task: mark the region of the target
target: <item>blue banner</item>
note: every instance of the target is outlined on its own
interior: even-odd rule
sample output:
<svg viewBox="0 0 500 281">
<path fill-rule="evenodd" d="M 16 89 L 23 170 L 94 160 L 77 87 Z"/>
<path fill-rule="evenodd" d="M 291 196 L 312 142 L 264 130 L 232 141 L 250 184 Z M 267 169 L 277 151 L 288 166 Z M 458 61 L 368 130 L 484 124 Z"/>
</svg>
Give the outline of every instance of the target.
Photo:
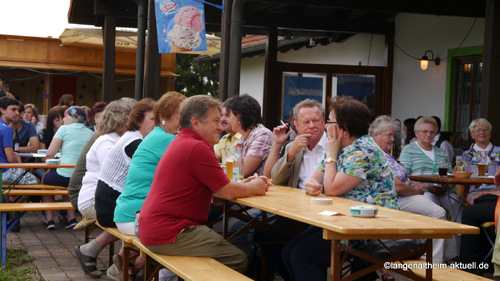
<svg viewBox="0 0 500 281">
<path fill-rule="evenodd" d="M 205 22 L 204 15 L 204 6 L 200 1 L 192 0 L 155 0 L 155 8 L 157 27 L 159 53 L 175 53 L 197 51 L 207 51 L 206 38 Z"/>
<path fill-rule="evenodd" d="M 322 104 L 323 88 L 323 78 L 306 77 L 290 76 L 284 76 L 284 99 L 282 115 L 283 119 L 288 119 L 286 118 L 294 106 L 301 101 L 307 99 L 313 99 L 318 101 Z"/>
</svg>

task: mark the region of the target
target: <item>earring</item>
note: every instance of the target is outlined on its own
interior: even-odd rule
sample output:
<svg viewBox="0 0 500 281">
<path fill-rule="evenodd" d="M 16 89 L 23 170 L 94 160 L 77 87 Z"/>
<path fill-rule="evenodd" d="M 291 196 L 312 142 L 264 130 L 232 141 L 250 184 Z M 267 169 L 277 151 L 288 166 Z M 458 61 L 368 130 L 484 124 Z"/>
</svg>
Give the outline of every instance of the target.
<svg viewBox="0 0 500 281">
<path fill-rule="evenodd" d="M 165 125 L 165 120 L 161 120 L 163 121 L 161 122 L 164 127 Z"/>
</svg>

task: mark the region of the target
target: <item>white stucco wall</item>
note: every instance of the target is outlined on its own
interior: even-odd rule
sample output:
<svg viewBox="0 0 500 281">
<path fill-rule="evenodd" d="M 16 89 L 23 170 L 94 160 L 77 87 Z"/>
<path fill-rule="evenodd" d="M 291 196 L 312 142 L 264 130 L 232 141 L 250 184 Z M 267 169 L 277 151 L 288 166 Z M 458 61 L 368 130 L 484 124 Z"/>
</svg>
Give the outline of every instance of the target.
<svg viewBox="0 0 500 281">
<path fill-rule="evenodd" d="M 362 65 L 379 66 L 383 66 L 384 61 L 383 57 L 384 49 L 384 36 L 379 35 L 359 34 L 352 37 L 344 43 L 334 43 L 324 46 L 319 44 L 312 48 L 308 48 L 304 47 L 298 50 L 292 50 L 285 53 L 278 53 L 278 62 L 300 63 L 331 64 L 353 65 L 357 65 L 361 62 Z M 248 93 L 257 99 L 262 106 L 263 98 L 263 90 L 264 68 L 265 61 L 264 56 L 247 59 L 243 59 L 241 63 L 241 70 L 240 93 Z M 371 53 L 370 50 L 370 40 L 373 40 L 371 45 Z M 350 55 L 351 53 L 357 55 Z"/>
<path fill-rule="evenodd" d="M 392 117 L 402 120 L 421 115 L 438 115 L 444 121 L 446 80 L 446 57 L 449 49 L 456 49 L 463 40 L 474 22 L 474 18 L 451 17 L 410 14 L 400 14 L 395 17 L 396 25 L 395 41 L 398 46 L 412 57 L 408 56 L 395 46 L 394 55 L 394 70 L 392 108 Z M 360 61 L 362 65 L 379 66 L 385 66 L 384 52 L 385 42 L 384 36 L 374 34 L 368 63 L 371 34 L 359 34 L 352 37 L 343 43 L 333 43 L 326 46 L 318 45 L 313 48 L 303 48 L 296 51 L 292 50 L 286 53 L 278 53 L 278 61 L 301 63 L 335 64 L 358 65 Z M 263 88 L 264 62 L 263 57 L 242 60 L 240 92 L 251 94 L 262 104 Z M 478 19 L 466 40 L 463 43 L 461 47 L 483 46 L 484 28 L 484 19 Z M 416 59 L 424 55 L 426 50 L 431 50 L 442 59 L 441 63 L 438 67 L 431 63 L 426 71 L 422 71 Z"/>
<path fill-rule="evenodd" d="M 392 102 L 392 116 L 401 120 L 412 117 L 437 115 L 444 122 L 447 67 L 448 62 L 447 58 L 448 50 L 457 48 L 463 40 L 474 22 L 474 18 L 468 18 L 406 14 L 399 14 L 396 18 L 396 24 L 395 43 L 403 50 L 412 56 L 419 58 L 424 55 L 426 50 L 432 50 L 435 57 L 441 57 L 440 66 L 430 63 L 427 70 L 422 71 L 417 61 L 405 54 L 396 47 L 394 53 L 393 93 Z M 484 29 L 484 19 L 478 19 L 471 32 L 461 47 L 467 47 L 483 45 Z"/>
</svg>

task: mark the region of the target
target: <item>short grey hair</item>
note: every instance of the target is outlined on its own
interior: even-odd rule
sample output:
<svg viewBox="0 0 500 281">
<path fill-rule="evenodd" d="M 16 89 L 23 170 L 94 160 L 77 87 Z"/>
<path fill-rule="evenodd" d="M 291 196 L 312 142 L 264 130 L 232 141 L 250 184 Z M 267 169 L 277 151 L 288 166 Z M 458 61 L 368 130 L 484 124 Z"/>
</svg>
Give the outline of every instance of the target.
<svg viewBox="0 0 500 281">
<path fill-rule="evenodd" d="M 198 95 L 187 98 L 180 104 L 180 108 L 179 129 L 188 128 L 192 129 L 191 122 L 191 118 L 195 117 L 203 122 L 204 122 L 206 118 L 207 112 L 210 108 L 216 108 L 221 112 L 221 102 L 211 96 L 205 95 Z"/>
<path fill-rule="evenodd" d="M 480 124 L 486 127 L 491 131 L 492 127 L 491 123 L 486 119 L 484 118 L 480 118 L 478 119 L 474 119 L 470 124 L 468 128 L 471 133 L 474 129 L 476 125 Z"/>
<path fill-rule="evenodd" d="M 376 118 L 371 124 L 369 128 L 369 135 L 372 136 L 375 134 L 380 134 L 390 126 L 394 128 L 396 128 L 396 124 L 395 123 L 389 116 L 385 115 L 381 115 Z"/>
<path fill-rule="evenodd" d="M 416 122 L 414 126 L 414 131 L 419 131 L 422 125 L 425 123 L 433 125 L 434 127 L 435 132 L 437 132 L 437 124 L 436 120 L 432 117 L 428 116 L 424 116 L 424 117 L 419 118 Z"/>
<path fill-rule="evenodd" d="M 298 115 L 301 108 L 306 107 L 318 107 L 320 110 L 322 114 L 323 118 L 325 118 L 325 110 L 321 103 L 319 101 L 311 99 L 305 99 L 298 103 L 297 103 L 293 109 L 293 115 L 295 120 L 298 120 Z"/>
</svg>

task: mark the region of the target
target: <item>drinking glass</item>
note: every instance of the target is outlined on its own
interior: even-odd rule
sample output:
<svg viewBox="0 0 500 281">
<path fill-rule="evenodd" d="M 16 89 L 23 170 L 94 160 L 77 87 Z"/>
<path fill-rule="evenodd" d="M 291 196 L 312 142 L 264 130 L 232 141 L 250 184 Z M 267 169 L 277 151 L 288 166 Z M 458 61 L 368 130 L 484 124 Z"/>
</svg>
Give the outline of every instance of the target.
<svg viewBox="0 0 500 281">
<path fill-rule="evenodd" d="M 233 179 L 233 170 L 234 154 L 234 150 L 233 146 L 229 145 L 225 147 L 225 153 L 226 169 L 226 173 L 229 179 Z"/>
<path fill-rule="evenodd" d="M 448 162 L 446 161 L 442 160 L 438 162 L 438 172 L 439 176 L 447 176 L 448 170 Z"/>
<path fill-rule="evenodd" d="M 478 154 L 478 176 L 485 176 L 485 175 L 487 168 L 488 160 L 488 156 L 486 151 L 480 151 Z"/>
<path fill-rule="evenodd" d="M 456 165 L 458 169 L 458 171 L 464 171 L 464 168 L 466 164 L 465 160 L 463 156 L 457 156 L 456 159 Z"/>
</svg>

